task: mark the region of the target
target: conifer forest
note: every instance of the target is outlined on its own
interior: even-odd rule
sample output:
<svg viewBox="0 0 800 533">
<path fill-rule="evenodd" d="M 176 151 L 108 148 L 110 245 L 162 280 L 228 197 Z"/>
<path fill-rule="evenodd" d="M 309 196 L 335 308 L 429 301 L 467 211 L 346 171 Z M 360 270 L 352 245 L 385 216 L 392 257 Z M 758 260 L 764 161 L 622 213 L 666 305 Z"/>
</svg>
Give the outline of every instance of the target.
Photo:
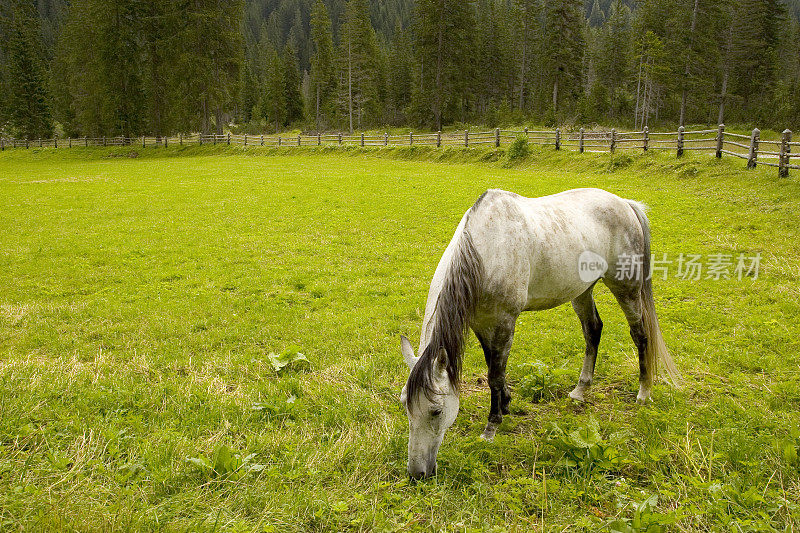
<svg viewBox="0 0 800 533">
<path fill-rule="evenodd" d="M 381 128 L 418 128 L 435 131 L 466 124 L 496 125 L 528 123 L 546 125 L 605 124 L 631 128 L 727 123 L 779 129 L 800 125 L 800 0 L 230 0 L 170 0 L 1 0 L 0 17 L 0 134 L 11 137 L 172 135 L 181 132 L 359 131 Z"/>
</svg>

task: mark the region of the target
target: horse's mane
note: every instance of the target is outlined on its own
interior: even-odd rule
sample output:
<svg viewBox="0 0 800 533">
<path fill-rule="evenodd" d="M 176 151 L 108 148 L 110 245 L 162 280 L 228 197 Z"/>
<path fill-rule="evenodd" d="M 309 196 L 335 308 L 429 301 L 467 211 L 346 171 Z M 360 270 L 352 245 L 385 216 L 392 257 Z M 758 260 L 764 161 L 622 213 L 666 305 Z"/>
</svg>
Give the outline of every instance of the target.
<svg viewBox="0 0 800 533">
<path fill-rule="evenodd" d="M 430 399 L 434 393 L 432 372 L 437 356 L 443 348 L 446 353 L 446 369 L 450 383 L 455 389 L 459 389 L 465 336 L 469 326 L 469 322 L 473 315 L 480 295 L 484 274 L 483 264 L 465 224 L 463 231 L 456 246 L 436 304 L 436 313 L 430 340 L 410 374 L 407 384 L 407 394 L 409 399 L 415 398 L 415 394 L 421 390 Z M 409 406 L 413 406 L 413 402 L 409 400 Z"/>
</svg>

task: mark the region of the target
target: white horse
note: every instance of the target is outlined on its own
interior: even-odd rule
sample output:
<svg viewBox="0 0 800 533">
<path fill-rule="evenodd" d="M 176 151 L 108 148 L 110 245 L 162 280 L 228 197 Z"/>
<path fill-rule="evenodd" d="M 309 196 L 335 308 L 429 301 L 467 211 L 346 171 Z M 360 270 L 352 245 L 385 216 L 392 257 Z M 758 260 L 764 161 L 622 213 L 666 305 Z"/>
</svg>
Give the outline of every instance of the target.
<svg viewBox="0 0 800 533">
<path fill-rule="evenodd" d="M 492 441 L 503 414 L 507 414 L 511 397 L 505 381 L 506 364 L 513 339 L 516 320 L 522 311 L 545 310 L 570 301 L 580 320 L 587 347 L 578 384 L 569 396 L 580 402 L 592 380 L 602 327 L 592 294 L 595 283 L 602 278 L 625 313 L 639 357 L 639 404 L 648 401 L 659 360 L 674 384 L 680 378 L 663 340 L 654 306 L 650 273 L 650 231 L 643 205 L 599 189 L 578 189 L 534 199 L 501 190 L 490 190 L 483 194 L 463 217 L 437 267 L 428 294 L 417 358 L 408 339 L 401 337 L 401 351 L 411 371 L 401 395 L 409 419 L 408 474 L 416 479 L 433 475 L 436 470 L 436 457 L 445 432 L 453 424 L 459 409 L 459 389 L 464 338 L 469 327 L 474 331 L 484 351 L 491 394 L 491 407 L 483 438 Z"/>
</svg>

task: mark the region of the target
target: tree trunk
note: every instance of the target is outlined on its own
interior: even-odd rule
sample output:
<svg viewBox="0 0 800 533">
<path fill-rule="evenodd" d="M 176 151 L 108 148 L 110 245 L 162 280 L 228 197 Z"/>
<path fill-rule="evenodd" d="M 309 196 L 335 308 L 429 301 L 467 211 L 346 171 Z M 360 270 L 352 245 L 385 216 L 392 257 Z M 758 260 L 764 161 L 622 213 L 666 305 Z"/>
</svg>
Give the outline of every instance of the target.
<svg viewBox="0 0 800 533">
<path fill-rule="evenodd" d="M 688 91 L 687 85 L 690 72 L 690 66 L 691 54 L 694 44 L 694 40 L 699 2 L 699 0 L 694 0 L 694 4 L 691 21 L 689 41 L 687 48 L 684 73 L 684 77 L 682 81 L 683 86 L 682 91 L 679 125 L 684 127 L 686 106 Z"/>
<path fill-rule="evenodd" d="M 553 86 L 553 90 L 552 101 L 554 116 L 558 113 L 558 95 L 559 85 L 558 72 L 556 74 Z"/>
<path fill-rule="evenodd" d="M 443 35 L 444 31 L 443 25 L 446 14 L 446 0 L 443 0 L 441 4 L 442 8 L 439 22 L 437 40 L 438 38 L 437 65 L 435 86 L 435 106 L 434 113 L 437 131 L 441 131 L 442 127 L 442 81 L 441 77 L 442 73 Z"/>
<path fill-rule="evenodd" d="M 352 61 L 351 42 L 352 41 L 348 40 L 348 98 L 350 135 L 352 135 L 354 131 L 353 126 L 353 108 L 352 85 Z"/>
<path fill-rule="evenodd" d="M 528 22 L 527 12 L 523 15 L 524 23 L 523 29 L 522 50 L 521 68 L 520 77 L 519 100 L 518 106 L 521 112 L 524 108 L 524 96 L 527 65 L 527 44 Z"/>
<path fill-rule="evenodd" d="M 634 129 L 639 130 L 639 125 L 638 121 L 639 117 L 640 102 L 641 86 L 642 64 L 643 54 L 642 50 L 642 56 L 640 56 L 638 72 L 637 79 L 636 98 L 635 111 L 635 120 Z"/>
<path fill-rule="evenodd" d="M 724 124 L 724 118 L 725 106 L 727 95 L 727 89 L 730 70 L 730 58 L 732 46 L 734 19 L 734 13 L 732 10 L 731 15 L 731 22 L 728 35 L 727 43 L 724 56 L 723 71 L 723 75 L 720 98 L 719 110 L 717 124 Z"/>
<path fill-rule="evenodd" d="M 316 99 L 316 126 L 318 133 L 320 130 L 320 96 L 321 88 L 319 84 L 317 84 Z"/>
<path fill-rule="evenodd" d="M 203 116 L 202 129 L 204 134 L 208 134 L 210 130 L 210 122 L 208 104 L 206 91 L 205 88 L 202 92 L 202 99 L 201 103 Z"/>
<path fill-rule="evenodd" d="M 723 76 L 721 91 L 721 95 L 719 107 L 718 117 L 717 124 L 723 124 L 724 120 L 725 104 L 728 80 L 729 74 L 727 66 L 723 74 Z"/>
</svg>

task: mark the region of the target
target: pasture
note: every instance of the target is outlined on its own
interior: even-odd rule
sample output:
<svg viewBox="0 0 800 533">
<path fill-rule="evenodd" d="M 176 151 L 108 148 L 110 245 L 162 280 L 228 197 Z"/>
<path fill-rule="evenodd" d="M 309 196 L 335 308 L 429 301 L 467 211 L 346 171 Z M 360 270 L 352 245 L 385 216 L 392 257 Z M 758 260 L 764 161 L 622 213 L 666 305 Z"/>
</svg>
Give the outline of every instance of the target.
<svg viewBox="0 0 800 533">
<path fill-rule="evenodd" d="M 242 149 L 219 147 L 5 151 L 0 158 L 0 530 L 335 531 L 342 530 L 607 531 L 792 531 L 800 527 L 800 269 L 798 173 L 779 181 L 773 169 L 744 170 L 740 162 L 691 154 L 677 161 L 673 154 L 612 155 L 561 153 L 545 147 L 510 165 L 501 151 L 411 149 Z M 490 405 L 483 354 L 472 334 L 466 346 L 461 413 L 442 444 L 437 478 L 410 484 L 406 474 L 407 417 L 397 398 L 409 372 L 400 355 L 399 334 L 409 335 L 416 348 L 430 277 L 462 214 L 486 188 L 503 188 L 531 197 L 589 185 L 649 204 L 654 254 L 673 260 L 665 280 L 655 275 L 654 293 L 664 337 L 686 381 L 680 390 L 658 383 L 649 406 L 636 406 L 637 362 L 624 317 L 604 286 L 594 292 L 604 328 L 594 385 L 581 405 L 566 397 L 578 377 L 585 347 L 578 320 L 569 306 L 521 316 L 508 367 L 513 401 L 493 444 L 479 440 Z M 676 276 L 679 254 L 761 256 L 759 274 L 729 279 L 683 279 Z"/>
</svg>

